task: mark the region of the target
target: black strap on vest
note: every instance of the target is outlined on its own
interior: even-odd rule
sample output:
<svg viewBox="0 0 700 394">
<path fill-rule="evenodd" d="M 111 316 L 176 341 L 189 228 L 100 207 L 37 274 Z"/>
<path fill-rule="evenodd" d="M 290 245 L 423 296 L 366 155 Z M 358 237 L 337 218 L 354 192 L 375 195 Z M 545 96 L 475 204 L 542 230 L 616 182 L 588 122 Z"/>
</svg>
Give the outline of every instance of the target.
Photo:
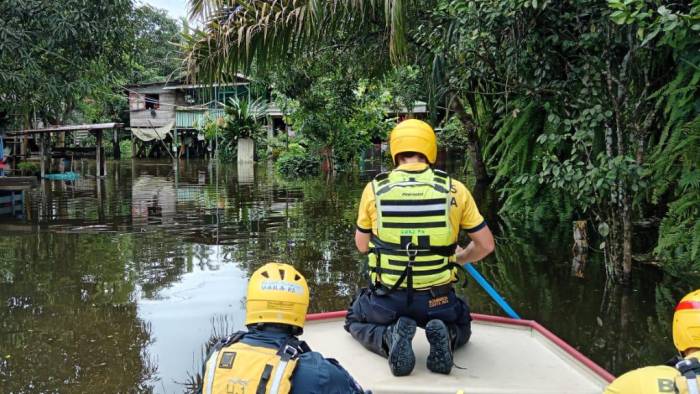
<svg viewBox="0 0 700 394">
<path fill-rule="evenodd" d="M 269 364 L 266 364 L 263 371 L 257 387 L 256 394 L 265 394 L 266 392 L 266 387 L 269 380 L 270 379 L 273 368 L 273 366 Z"/>
<path fill-rule="evenodd" d="M 686 380 L 688 385 L 688 392 L 691 394 L 698 394 L 698 376 L 700 373 L 700 363 L 697 358 L 688 358 L 690 359 L 685 359 L 678 362 L 675 367 L 681 374 Z"/>
<path fill-rule="evenodd" d="M 239 331 L 227 337 L 221 339 L 214 344 L 210 350 L 207 359 L 213 352 L 221 350 L 222 348 L 238 342 L 248 333 L 245 331 Z"/>
<path fill-rule="evenodd" d="M 289 337 L 280 347 L 277 353 L 283 361 L 287 361 L 298 358 L 302 354 L 310 351 L 310 349 L 306 342 L 298 339 L 294 337 Z"/>
<path fill-rule="evenodd" d="M 424 238 L 419 237 L 419 246 L 415 249 L 417 252 L 416 256 L 437 255 L 444 257 L 450 257 L 454 255 L 456 251 L 457 243 L 445 246 L 433 246 L 429 245 L 429 237 L 426 242 L 420 240 Z M 389 255 L 398 255 L 402 256 L 406 254 L 405 250 L 406 246 L 405 244 L 396 244 L 382 241 L 376 236 L 372 234 L 371 241 L 374 247 L 370 249 L 370 253 L 378 254 L 382 252 Z"/>
</svg>

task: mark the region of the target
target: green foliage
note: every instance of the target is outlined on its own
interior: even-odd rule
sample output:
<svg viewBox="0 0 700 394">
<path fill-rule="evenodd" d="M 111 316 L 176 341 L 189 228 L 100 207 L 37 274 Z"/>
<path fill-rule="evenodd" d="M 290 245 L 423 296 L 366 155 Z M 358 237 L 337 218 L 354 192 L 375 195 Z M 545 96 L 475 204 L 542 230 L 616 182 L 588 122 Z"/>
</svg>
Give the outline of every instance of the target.
<svg viewBox="0 0 700 394">
<path fill-rule="evenodd" d="M 495 170 L 495 177 L 494 182 L 497 184 L 513 174 L 532 173 L 536 168 L 537 161 L 533 160 L 535 143 L 533 138 L 537 135 L 528 131 L 535 129 L 541 129 L 543 112 L 533 100 L 527 104 L 523 103 L 520 109 L 518 103 L 514 104 L 512 112 L 503 120 L 503 124 L 495 135 L 489 141 L 484 150 L 484 156 L 490 158 L 488 162 Z"/>
<path fill-rule="evenodd" d="M 457 151 L 463 151 L 468 147 L 469 143 L 464 125 L 458 120 L 456 116 L 451 116 L 445 123 L 441 129 L 436 129 L 437 139 L 439 148 Z"/>
<path fill-rule="evenodd" d="M 251 138 L 257 141 L 261 140 L 264 136 L 265 131 L 262 122 L 266 114 L 266 106 L 262 100 L 258 99 L 251 101 L 235 97 L 229 99 L 224 108 L 226 116 L 222 130 L 222 134 L 224 138 L 230 141 L 235 141 L 240 138 Z"/>
<path fill-rule="evenodd" d="M 225 139 L 223 131 L 226 123 L 225 117 L 217 117 L 208 112 L 206 112 L 198 123 L 193 126 L 203 134 L 205 138 L 210 144 L 216 148 L 217 158 L 225 162 L 231 162 L 235 160 L 237 153 L 236 144 L 237 140 Z"/>
<path fill-rule="evenodd" d="M 379 81 L 359 78 L 362 73 L 343 64 L 331 66 L 322 62 L 314 62 L 313 65 L 301 61 L 290 69 L 280 71 L 270 77 L 273 84 L 278 87 L 277 101 L 284 102 L 289 114 L 287 118 L 293 129 L 309 140 L 312 149 L 332 151 L 332 158 L 338 168 L 349 169 L 361 152 L 371 146 L 372 142 L 384 140 L 394 124 L 394 120 L 387 120 L 387 109 L 393 99 L 390 93 Z"/>
<path fill-rule="evenodd" d="M 133 153 L 132 150 L 132 144 L 130 140 L 123 140 L 119 143 L 121 155 L 121 159 L 128 159 L 132 158 Z"/>
<path fill-rule="evenodd" d="M 419 99 L 425 98 L 425 94 L 422 82 L 422 76 L 420 72 L 420 68 L 416 65 L 404 65 L 397 66 L 390 70 L 385 77 L 382 84 L 386 87 L 391 98 L 390 106 L 392 110 L 411 109 Z"/>
<path fill-rule="evenodd" d="M 628 25 L 635 28 L 636 37 L 642 41 L 642 45 L 659 45 L 668 46 L 678 50 L 684 50 L 691 47 L 697 42 L 700 29 L 700 7 L 695 0 L 694 4 L 671 3 L 658 6 L 654 3 L 641 0 L 608 0 L 609 7 L 614 10 L 610 16 L 613 21 L 619 25 Z"/>
<path fill-rule="evenodd" d="M 295 178 L 318 174 L 320 161 L 319 157 L 309 153 L 308 150 L 298 143 L 290 143 L 288 149 L 281 154 L 275 164 L 278 172 L 284 176 L 290 178 Z"/>
<path fill-rule="evenodd" d="M 175 44 L 179 39 L 180 27 L 178 21 L 168 16 L 167 11 L 145 4 L 136 8 L 131 16 L 134 32 L 134 39 L 132 45 L 132 50 L 129 55 L 131 62 L 131 71 L 128 78 L 131 83 L 144 83 L 174 79 L 178 77 L 178 72 L 181 60 Z"/>
<path fill-rule="evenodd" d="M 17 164 L 17 170 L 21 171 L 23 173 L 29 174 L 33 174 L 39 171 L 40 169 L 37 163 L 26 161 L 24 161 Z"/>
<path fill-rule="evenodd" d="M 276 160 L 287 148 L 290 142 L 290 137 L 289 139 L 286 133 L 283 133 L 271 138 L 268 138 L 262 143 L 260 145 L 265 147 L 264 155 L 260 155 L 263 157 L 268 156 L 268 150 L 269 152 L 269 158 Z"/>
<path fill-rule="evenodd" d="M 605 240 L 606 267 L 610 275 L 629 274 L 633 219 L 664 211 L 668 203 L 668 212 L 660 230 L 658 254 L 674 264 L 681 259 L 692 260 L 697 256 L 696 237 L 674 238 L 672 234 L 698 233 L 687 226 L 698 221 L 693 196 L 698 184 L 696 168 L 684 164 L 698 162 L 695 152 L 678 135 L 691 135 L 700 106 L 697 101 L 700 40 L 700 2 L 659 4 L 643 0 L 626 0 L 559 2 L 544 0 L 499 0 L 484 2 L 445 0 L 418 4 L 386 1 L 386 24 L 377 23 L 377 3 L 358 1 L 330 16 L 337 2 L 294 2 L 272 9 L 253 6 L 231 17 L 221 25 L 217 7 L 208 8 L 196 0 L 194 14 L 207 16 L 208 22 L 188 49 L 188 67 L 208 77 L 229 75 L 239 67 L 252 65 L 268 67 L 283 58 L 287 78 L 274 78 L 276 88 L 290 100 L 293 128 L 310 139 L 310 147 L 331 148 L 337 162 L 348 162 L 369 139 L 348 121 L 362 108 L 356 92 L 363 86 L 354 63 L 365 65 L 372 71 L 384 65 L 364 55 L 381 53 L 388 43 L 389 54 L 410 44 L 412 55 L 403 67 L 383 68 L 384 79 L 367 78 L 369 89 L 388 90 L 390 107 L 409 103 L 421 94 L 413 83 L 424 82 L 430 108 L 448 110 L 443 146 L 467 145 L 478 179 L 491 182 L 500 193 L 504 216 L 547 217 L 565 221 L 575 217 L 591 218 Z M 346 37 L 363 29 L 393 38 L 387 43 L 379 39 L 347 41 Z M 689 246 L 687 252 L 671 253 L 670 245 L 682 241 Z M 368 125 L 374 118 L 369 111 L 359 124 Z M 396 100 L 397 91 L 406 96 L 404 101 Z M 293 13 L 288 20 L 276 17 Z M 219 55 L 234 52 L 233 58 Z M 411 39 L 401 39 L 402 31 Z"/>
<path fill-rule="evenodd" d="M 667 214 L 662 221 L 659 231 L 659 242 L 654 252 L 666 262 L 670 271 L 679 275 L 684 275 L 694 272 L 700 275 L 700 115 L 676 130 L 665 144 L 659 147 L 652 162 L 655 167 L 652 174 L 656 179 L 656 184 L 660 186 L 656 191 L 656 198 L 660 198 L 664 193 L 670 193 L 673 200 L 669 205 Z"/>
<path fill-rule="evenodd" d="M 249 70 L 253 65 L 264 68 L 282 59 L 288 59 L 290 54 L 306 54 L 320 48 L 324 50 L 331 32 L 352 32 L 344 38 L 356 45 L 360 43 L 367 49 L 374 49 L 373 41 L 381 42 L 382 57 L 398 60 L 406 57 L 407 40 L 405 35 L 407 24 L 405 0 L 386 0 L 379 2 L 332 0 L 321 2 L 313 0 L 285 2 L 277 2 L 272 8 L 265 2 L 234 1 L 213 3 L 207 0 L 189 0 L 191 16 L 199 18 L 204 22 L 198 29 L 185 35 L 183 50 L 185 54 L 185 65 L 196 78 L 206 81 L 219 81 L 232 79 L 236 72 Z M 370 50 L 375 62 L 379 53 Z"/>
<path fill-rule="evenodd" d="M 237 153 L 238 138 L 251 138 L 257 143 L 265 141 L 265 131 L 262 121 L 265 115 L 265 104 L 260 100 L 248 101 L 247 99 L 231 98 L 224 108 L 224 117 L 217 117 L 208 112 L 204 114 L 203 118 L 195 127 L 204 134 L 205 138 L 217 147 L 218 158 L 226 162 L 235 160 Z"/>
<path fill-rule="evenodd" d="M 74 109 L 79 101 L 105 86 L 114 87 L 126 68 L 126 54 L 130 49 L 132 1 L 126 0 L 100 2 L 81 0 L 60 0 L 48 2 L 37 0 L 20 1 L 10 0 L 0 2 L 0 12 L 3 22 L 0 26 L 0 68 L 0 109 L 15 114 L 27 114 L 35 111 L 38 118 L 53 123 L 59 122 Z"/>
</svg>

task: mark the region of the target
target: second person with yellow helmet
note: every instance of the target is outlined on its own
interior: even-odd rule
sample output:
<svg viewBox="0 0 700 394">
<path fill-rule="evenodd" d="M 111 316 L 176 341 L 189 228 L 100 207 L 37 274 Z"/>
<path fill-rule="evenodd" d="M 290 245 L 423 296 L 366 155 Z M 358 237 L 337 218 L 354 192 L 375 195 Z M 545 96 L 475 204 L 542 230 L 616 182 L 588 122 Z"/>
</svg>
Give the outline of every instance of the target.
<svg viewBox="0 0 700 394">
<path fill-rule="evenodd" d="M 369 254 L 370 285 L 358 294 L 349 309 L 344 328 L 368 349 L 387 358 L 392 373 L 397 376 L 409 375 L 416 364 L 411 344 L 417 326 L 424 327 L 430 345 L 427 366 L 432 372 L 449 374 L 453 364 L 452 351 L 465 344 L 471 335 L 469 309 L 466 303 L 456 295 L 452 286 L 460 264 L 479 261 L 494 250 L 493 237 L 467 188 L 444 172 L 432 168 L 437 156 L 436 138 L 433 129 L 423 121 L 411 119 L 399 123 L 392 132 L 390 138 L 390 151 L 396 167 L 393 171 L 379 175 L 365 187 L 360 203 L 355 238 L 356 246 L 360 252 Z M 460 229 L 466 230 L 472 242 L 464 249 L 457 244 Z"/>
</svg>

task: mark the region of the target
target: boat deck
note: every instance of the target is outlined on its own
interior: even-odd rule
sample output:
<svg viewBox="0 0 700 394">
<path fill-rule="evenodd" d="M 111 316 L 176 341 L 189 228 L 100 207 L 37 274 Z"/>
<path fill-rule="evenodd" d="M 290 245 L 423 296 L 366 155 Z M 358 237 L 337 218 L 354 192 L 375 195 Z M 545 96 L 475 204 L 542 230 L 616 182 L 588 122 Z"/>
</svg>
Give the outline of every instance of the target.
<svg viewBox="0 0 700 394">
<path fill-rule="evenodd" d="M 471 340 L 467 345 L 455 352 L 455 367 L 450 375 L 433 374 L 425 366 L 429 347 L 423 330 L 419 328 L 413 342 L 416 359 L 416 367 L 411 375 L 404 377 L 395 377 L 391 375 L 386 359 L 368 351 L 352 338 L 343 328 L 342 311 L 330 314 L 311 315 L 303 336 L 312 349 L 323 353 L 325 357 L 335 358 L 355 377 L 365 390 L 371 390 L 375 394 L 412 393 L 519 394 L 574 393 L 578 394 L 601 393 L 610 380 L 612 376 L 535 322 L 526 320 L 516 321 L 511 319 L 479 315 L 474 315 Z"/>
</svg>

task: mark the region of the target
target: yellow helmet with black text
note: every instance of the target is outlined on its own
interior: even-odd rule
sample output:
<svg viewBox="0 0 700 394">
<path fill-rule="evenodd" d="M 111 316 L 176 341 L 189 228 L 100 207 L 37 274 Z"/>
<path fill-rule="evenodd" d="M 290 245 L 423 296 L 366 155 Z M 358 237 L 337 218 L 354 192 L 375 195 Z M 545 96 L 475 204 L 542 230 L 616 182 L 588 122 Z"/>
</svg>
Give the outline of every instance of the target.
<svg viewBox="0 0 700 394">
<path fill-rule="evenodd" d="M 437 143 L 435 133 L 432 127 L 427 123 L 421 120 L 415 119 L 408 119 L 401 122 L 395 126 L 390 135 L 389 147 L 393 161 L 396 163 L 396 157 L 399 153 L 410 152 L 415 152 L 424 155 L 430 164 L 434 164 L 437 158 Z"/>
<path fill-rule="evenodd" d="M 689 349 L 694 348 L 700 349 L 700 288 L 690 293 L 683 297 L 676 307 L 673 320 L 673 338 L 675 346 L 680 352 L 684 352 Z"/>
<path fill-rule="evenodd" d="M 245 325 L 263 323 L 276 323 L 290 325 L 303 329 L 309 304 L 309 289 L 305 278 L 292 265 L 281 263 L 267 263 L 253 273 L 248 284 L 247 295 L 246 316 Z"/>
</svg>

